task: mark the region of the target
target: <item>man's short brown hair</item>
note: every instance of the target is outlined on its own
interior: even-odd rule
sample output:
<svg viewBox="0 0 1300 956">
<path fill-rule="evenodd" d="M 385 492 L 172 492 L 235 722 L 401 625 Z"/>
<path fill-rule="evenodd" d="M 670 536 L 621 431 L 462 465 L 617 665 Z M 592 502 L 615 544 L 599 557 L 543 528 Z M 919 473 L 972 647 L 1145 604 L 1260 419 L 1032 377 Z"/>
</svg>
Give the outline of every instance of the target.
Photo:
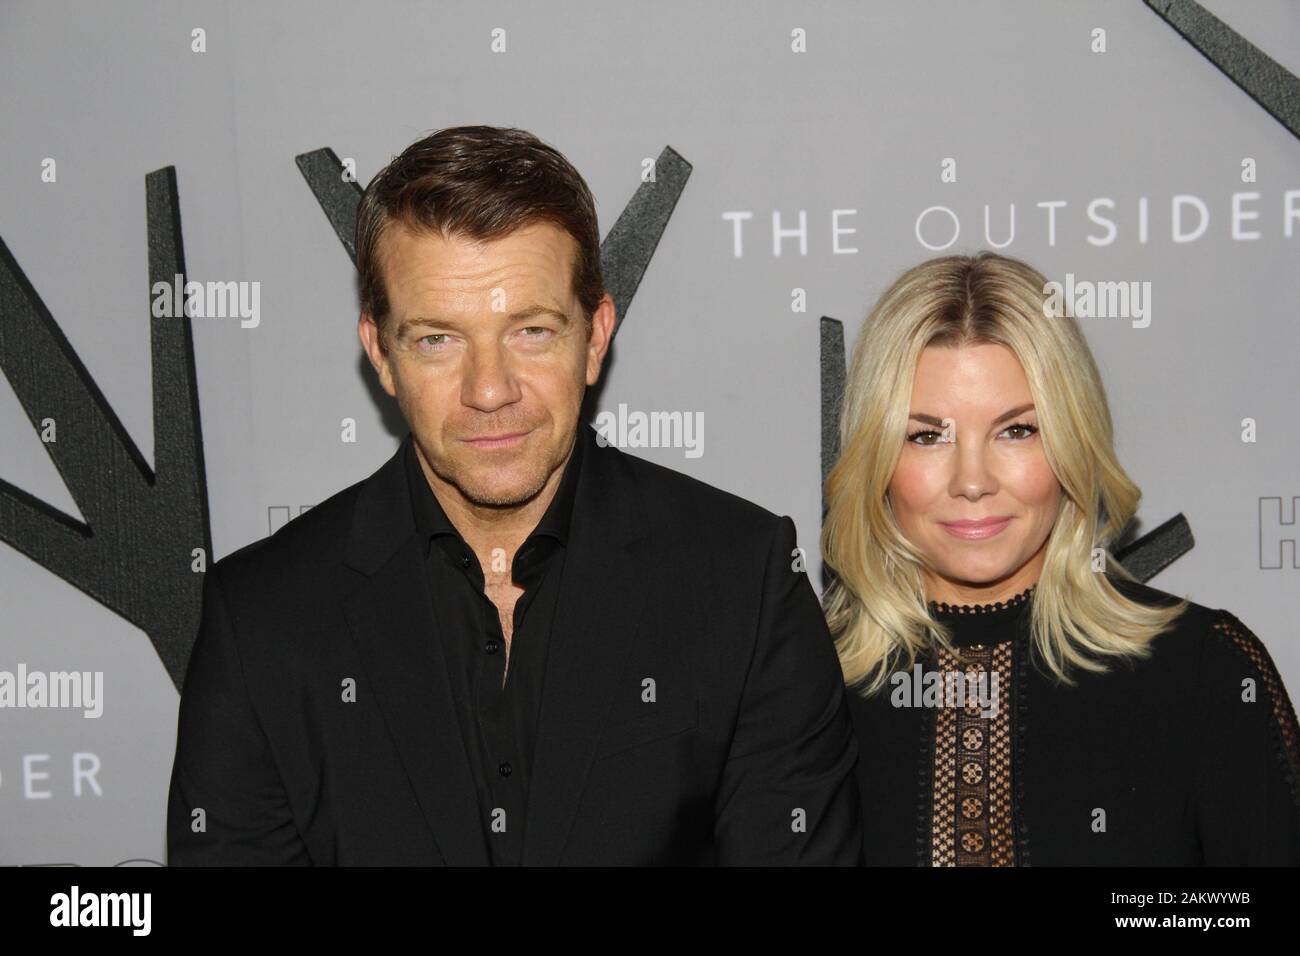
<svg viewBox="0 0 1300 956">
<path fill-rule="evenodd" d="M 398 222 L 413 230 L 483 241 L 495 240 L 527 225 L 549 221 L 572 236 L 578 245 L 571 285 L 589 322 L 605 292 L 600 259 L 600 239 L 594 200 L 584 179 L 562 154 L 523 129 L 482 126 L 462 126 L 438 130 L 408 146 L 371 180 L 361 200 L 356 225 L 356 249 L 361 309 L 372 315 L 384 342 L 390 306 L 382 275 L 378 246 L 390 223 Z"/>
</svg>

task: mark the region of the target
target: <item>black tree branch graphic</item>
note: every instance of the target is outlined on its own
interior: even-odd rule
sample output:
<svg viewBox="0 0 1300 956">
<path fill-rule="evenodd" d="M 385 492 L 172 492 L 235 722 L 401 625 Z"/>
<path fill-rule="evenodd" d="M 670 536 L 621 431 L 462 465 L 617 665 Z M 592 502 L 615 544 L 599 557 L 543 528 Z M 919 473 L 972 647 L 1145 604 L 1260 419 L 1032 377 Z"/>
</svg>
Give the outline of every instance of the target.
<svg viewBox="0 0 1300 956">
<path fill-rule="evenodd" d="M 155 466 L 151 469 L 4 241 L 0 239 L 0 364 L 33 426 L 40 433 L 52 421 L 56 440 L 44 445 L 86 522 L 73 518 L 0 479 L 0 538 L 146 632 L 175 685 L 179 688 L 197 627 L 201 605 L 202 576 L 192 570 L 195 548 L 210 558 L 210 531 L 193 345 L 189 319 L 150 315 Z M 149 288 L 185 273 L 179 205 L 174 167 L 167 167 L 146 175 Z"/>
</svg>

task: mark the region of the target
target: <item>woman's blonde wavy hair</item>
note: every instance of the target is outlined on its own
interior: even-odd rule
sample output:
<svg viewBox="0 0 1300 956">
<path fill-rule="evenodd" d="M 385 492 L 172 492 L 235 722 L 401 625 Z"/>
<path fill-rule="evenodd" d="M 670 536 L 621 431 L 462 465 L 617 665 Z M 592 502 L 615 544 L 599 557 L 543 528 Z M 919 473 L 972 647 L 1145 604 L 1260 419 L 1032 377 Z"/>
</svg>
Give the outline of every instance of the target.
<svg viewBox="0 0 1300 956">
<path fill-rule="evenodd" d="M 885 494 L 904 447 L 915 369 L 925 347 L 991 343 L 1009 347 L 1024 368 L 1038 416 L 1045 455 L 1063 491 L 1031 603 L 1031 647 L 1035 658 L 1059 681 L 1072 685 L 1071 668 L 1104 673 L 1104 656 L 1147 657 L 1150 642 L 1186 609 L 1187 601 L 1156 608 L 1127 599 L 1094 566 L 1094 549 L 1101 549 L 1104 570 L 1124 580 L 1135 581 L 1108 550 L 1134 516 L 1141 493 L 1122 468 L 1114 452 L 1112 421 L 1097 365 L 1074 317 L 1049 318 L 1044 307 L 1046 278 L 1022 261 L 986 251 L 974 256 L 945 256 L 927 261 L 907 271 L 886 291 L 867 318 L 853 352 L 839 425 L 841 454 L 825 483 L 827 513 L 821 536 L 822 557 L 834 575 L 822 600 L 847 685 L 861 685 L 864 695 L 877 692 L 895 667 L 911 668 L 918 656 L 941 646 L 956 654 L 948 629 L 929 615 L 923 571 L 935 569 L 898 527 Z"/>
</svg>

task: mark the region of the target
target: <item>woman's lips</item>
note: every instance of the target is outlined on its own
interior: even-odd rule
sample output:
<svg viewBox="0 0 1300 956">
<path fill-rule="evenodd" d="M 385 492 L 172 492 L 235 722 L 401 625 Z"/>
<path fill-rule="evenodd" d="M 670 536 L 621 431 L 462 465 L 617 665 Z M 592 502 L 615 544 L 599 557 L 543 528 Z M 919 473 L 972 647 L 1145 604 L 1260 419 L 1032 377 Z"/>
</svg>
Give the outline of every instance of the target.
<svg viewBox="0 0 1300 956">
<path fill-rule="evenodd" d="M 952 536 L 966 540 L 978 540 L 992 537 L 1000 533 L 1010 523 L 1011 517 L 983 519 L 978 521 L 941 522 L 942 527 Z"/>
</svg>

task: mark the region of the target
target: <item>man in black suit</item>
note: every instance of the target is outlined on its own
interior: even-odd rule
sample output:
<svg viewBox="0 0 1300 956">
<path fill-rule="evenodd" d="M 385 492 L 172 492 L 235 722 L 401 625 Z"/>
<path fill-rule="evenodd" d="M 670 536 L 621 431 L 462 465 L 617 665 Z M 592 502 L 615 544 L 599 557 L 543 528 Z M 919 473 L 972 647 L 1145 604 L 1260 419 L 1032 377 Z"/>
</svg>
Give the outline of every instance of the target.
<svg viewBox="0 0 1300 956">
<path fill-rule="evenodd" d="M 387 464 L 262 540 L 221 559 L 206 574 L 202 623 L 183 688 L 168 814 L 169 856 L 172 864 L 552 865 L 857 864 L 861 857 L 860 805 L 853 770 L 857 754 L 836 654 L 802 562 L 792 520 L 607 445 L 578 417 L 586 388 L 597 381 L 615 324 L 614 304 L 604 292 L 594 203 L 582 178 L 560 154 L 521 130 L 464 127 L 440 131 L 410 146 L 369 184 L 358 214 L 357 253 L 362 303 L 359 337 L 385 389 L 396 398 L 411 431 Z"/>
</svg>

